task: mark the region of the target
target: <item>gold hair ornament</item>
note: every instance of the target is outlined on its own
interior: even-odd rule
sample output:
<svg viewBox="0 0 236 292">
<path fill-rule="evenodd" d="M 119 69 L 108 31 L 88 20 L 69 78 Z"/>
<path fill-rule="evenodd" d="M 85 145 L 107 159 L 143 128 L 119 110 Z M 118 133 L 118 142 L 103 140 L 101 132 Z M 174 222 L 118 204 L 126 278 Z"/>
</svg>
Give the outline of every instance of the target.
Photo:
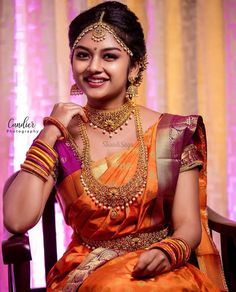
<svg viewBox="0 0 236 292">
<path fill-rule="evenodd" d="M 96 42 L 103 41 L 106 37 L 106 31 L 110 33 L 115 39 L 120 46 L 132 57 L 133 55 L 132 51 L 128 48 L 122 40 L 118 37 L 113 28 L 109 25 L 103 22 L 103 17 L 105 13 L 105 11 L 104 10 L 101 14 L 99 21 L 85 28 L 79 35 L 76 39 L 72 47 L 72 53 L 76 47 L 78 43 L 87 33 L 92 32 L 92 40 L 94 40 Z"/>
<path fill-rule="evenodd" d="M 138 88 L 140 85 L 143 79 L 143 72 L 146 70 L 148 62 L 147 61 L 147 56 L 146 54 L 141 58 L 139 59 L 138 63 L 139 69 L 136 77 L 133 78 L 129 77 L 128 80 L 128 85 L 126 93 L 127 97 L 131 99 L 134 97 L 136 97 L 138 94 Z"/>
<path fill-rule="evenodd" d="M 147 54 L 145 54 L 138 62 L 139 66 L 139 70 L 137 75 L 134 80 L 132 85 L 138 87 L 141 83 L 143 79 L 143 72 L 146 70 L 148 62 L 147 59 Z"/>
</svg>

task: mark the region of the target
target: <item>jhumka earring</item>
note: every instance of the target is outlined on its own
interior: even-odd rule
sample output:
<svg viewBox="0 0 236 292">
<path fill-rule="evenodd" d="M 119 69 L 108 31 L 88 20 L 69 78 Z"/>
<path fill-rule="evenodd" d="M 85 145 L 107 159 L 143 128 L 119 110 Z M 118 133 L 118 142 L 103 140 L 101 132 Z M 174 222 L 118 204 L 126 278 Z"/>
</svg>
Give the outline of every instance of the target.
<svg viewBox="0 0 236 292">
<path fill-rule="evenodd" d="M 73 84 L 75 85 L 72 85 L 70 92 L 70 95 L 74 95 L 72 96 L 77 95 L 82 95 L 83 93 L 83 91 L 79 88 L 77 84 Z"/>
<path fill-rule="evenodd" d="M 135 78 L 129 77 L 128 80 L 130 84 L 129 85 L 127 89 L 127 96 L 131 99 L 137 96 L 138 94 L 138 88 L 135 84 Z"/>
</svg>

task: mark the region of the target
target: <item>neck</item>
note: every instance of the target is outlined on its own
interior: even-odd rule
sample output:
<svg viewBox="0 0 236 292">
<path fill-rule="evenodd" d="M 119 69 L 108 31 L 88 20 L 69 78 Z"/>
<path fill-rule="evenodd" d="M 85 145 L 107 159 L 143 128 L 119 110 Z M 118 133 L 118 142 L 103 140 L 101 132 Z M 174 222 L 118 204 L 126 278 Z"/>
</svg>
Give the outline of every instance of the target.
<svg viewBox="0 0 236 292">
<path fill-rule="evenodd" d="M 109 100 L 96 100 L 88 98 L 87 103 L 88 106 L 95 109 L 106 110 L 113 110 L 118 108 L 122 106 L 127 101 L 126 97 L 125 97 L 121 99 Z"/>
</svg>

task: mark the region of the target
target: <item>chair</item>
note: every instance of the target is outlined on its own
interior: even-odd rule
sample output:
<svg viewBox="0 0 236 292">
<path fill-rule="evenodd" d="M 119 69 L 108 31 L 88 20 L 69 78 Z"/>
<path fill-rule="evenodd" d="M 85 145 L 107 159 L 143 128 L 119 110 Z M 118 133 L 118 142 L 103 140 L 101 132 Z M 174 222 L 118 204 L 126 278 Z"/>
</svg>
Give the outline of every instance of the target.
<svg viewBox="0 0 236 292">
<path fill-rule="evenodd" d="M 27 291 L 41 292 L 46 291 L 46 288 L 38 288 L 30 289 L 30 262 L 32 259 L 31 255 L 29 239 L 28 234 L 14 234 L 7 233 L 6 238 L 2 243 L 2 248 L 3 262 L 8 265 L 8 280 L 9 292 L 29 292 Z M 56 232 L 55 215 L 55 209 L 54 207 L 56 202 L 55 197 L 56 190 L 53 189 L 46 204 L 42 217 L 43 240 L 44 250 L 44 258 L 45 274 L 45 278 L 51 268 L 57 260 Z M 3 190 L 3 194 L 5 194 L 9 186 L 16 176 L 18 172 L 15 172 L 6 182 Z"/>
<path fill-rule="evenodd" d="M 2 242 L 2 251 L 4 264 L 8 264 L 9 288 L 9 292 L 25 292 L 32 291 L 37 292 L 46 291 L 46 288 L 30 289 L 30 266 L 31 254 L 28 234 L 18 234 L 14 235 L 10 234 L 8 238 Z M 221 242 L 221 250 L 222 260 L 226 281 L 230 292 L 236 292 L 236 222 L 230 220 L 221 216 L 208 207 L 208 223 L 211 232 L 214 231 L 220 234 Z M 42 218 L 43 229 L 44 249 L 45 277 L 57 259 L 56 244 L 55 215 L 54 207 L 55 199 L 55 189 L 53 189 L 45 208 Z M 7 182 L 5 185 L 4 192 L 5 193 L 10 183 L 14 178 L 16 174 L 14 174 Z M 197 266 L 197 261 L 194 252 L 190 259 L 191 263 Z"/>
</svg>

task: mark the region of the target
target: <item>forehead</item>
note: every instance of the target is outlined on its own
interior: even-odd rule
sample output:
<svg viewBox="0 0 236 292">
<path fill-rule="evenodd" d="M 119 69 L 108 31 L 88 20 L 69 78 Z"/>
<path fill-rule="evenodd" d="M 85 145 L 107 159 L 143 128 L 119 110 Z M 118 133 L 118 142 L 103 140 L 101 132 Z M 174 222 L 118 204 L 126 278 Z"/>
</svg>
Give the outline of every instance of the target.
<svg viewBox="0 0 236 292">
<path fill-rule="evenodd" d="M 92 32 L 89 32 L 82 37 L 78 42 L 76 48 L 75 48 L 76 50 L 77 46 L 83 46 L 92 50 L 101 50 L 109 48 L 116 48 L 121 50 L 121 52 L 125 53 L 125 52 L 121 46 L 115 39 L 112 34 L 106 31 L 105 34 L 105 39 L 101 41 L 94 41 L 92 38 Z"/>
</svg>

